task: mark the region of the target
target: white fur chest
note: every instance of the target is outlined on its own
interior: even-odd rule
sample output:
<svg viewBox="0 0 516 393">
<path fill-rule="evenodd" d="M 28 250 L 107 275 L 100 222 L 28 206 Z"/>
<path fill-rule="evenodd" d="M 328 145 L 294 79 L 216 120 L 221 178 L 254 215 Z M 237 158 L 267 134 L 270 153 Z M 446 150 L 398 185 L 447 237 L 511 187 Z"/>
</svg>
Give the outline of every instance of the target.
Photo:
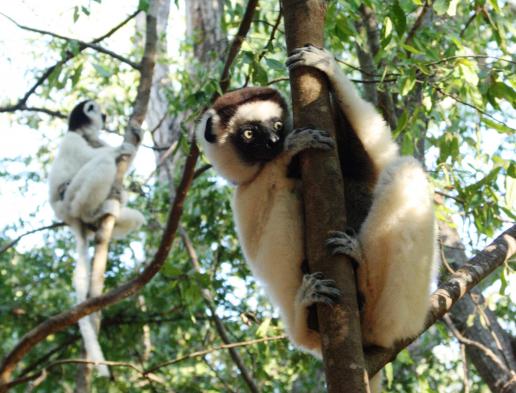
<svg viewBox="0 0 516 393">
<path fill-rule="evenodd" d="M 245 256 L 254 274 L 261 279 L 267 279 L 266 274 L 275 271 L 269 267 L 282 260 L 294 259 L 291 263 L 300 265 L 302 260 L 302 231 L 303 225 L 302 206 L 299 194 L 297 181 L 286 177 L 286 168 L 275 160 L 264 167 L 257 177 L 249 184 L 238 186 L 235 192 L 232 205 L 238 236 Z"/>
</svg>

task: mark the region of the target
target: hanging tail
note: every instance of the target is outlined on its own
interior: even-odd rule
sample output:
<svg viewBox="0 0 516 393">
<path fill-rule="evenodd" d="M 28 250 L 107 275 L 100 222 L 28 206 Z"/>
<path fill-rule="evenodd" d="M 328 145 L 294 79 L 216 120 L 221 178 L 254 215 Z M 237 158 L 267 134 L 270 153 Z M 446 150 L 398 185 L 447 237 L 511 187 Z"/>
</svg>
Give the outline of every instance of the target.
<svg viewBox="0 0 516 393">
<path fill-rule="evenodd" d="M 80 224 L 76 226 L 71 226 L 76 236 L 77 252 L 77 259 L 76 266 L 73 277 L 73 283 L 76 294 L 77 303 L 81 303 L 87 299 L 91 272 L 90 262 L 88 252 L 88 246 L 86 229 Z M 80 319 L 78 323 L 86 351 L 86 355 L 87 359 L 96 362 L 106 362 L 97 336 L 97 329 L 91 316 L 87 316 Z M 96 366 L 97 370 L 101 376 L 110 377 L 109 369 L 104 363 Z"/>
</svg>

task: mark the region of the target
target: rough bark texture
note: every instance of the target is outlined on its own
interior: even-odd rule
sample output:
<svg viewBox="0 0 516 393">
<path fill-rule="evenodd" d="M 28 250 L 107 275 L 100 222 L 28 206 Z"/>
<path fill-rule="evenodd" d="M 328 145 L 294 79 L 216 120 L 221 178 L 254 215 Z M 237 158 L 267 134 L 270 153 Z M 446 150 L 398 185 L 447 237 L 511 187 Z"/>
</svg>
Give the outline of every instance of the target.
<svg viewBox="0 0 516 393">
<path fill-rule="evenodd" d="M 335 280 L 343 294 L 341 301 L 336 306 L 318 305 L 318 318 L 321 335 L 326 378 L 329 392 L 367 392 L 367 377 L 364 367 L 356 289 L 353 268 L 350 260 L 343 256 L 329 257 L 324 245 L 328 230 L 343 230 L 346 224 L 345 213 L 344 189 L 337 151 L 327 152 L 308 151 L 302 154 L 301 163 L 305 208 L 306 248 L 310 271 L 320 271 L 327 277 Z M 323 74 L 313 69 L 298 69 L 291 73 L 291 83 L 294 123 L 295 127 L 308 126 L 328 131 L 335 137 L 334 119 L 329 100 L 327 81 Z M 326 10 L 326 2 L 321 0 L 282 0 L 285 23 L 285 32 L 288 52 L 295 48 L 310 43 L 319 47 L 323 46 L 323 35 Z M 337 215 L 335 206 L 339 207 Z"/>
<path fill-rule="evenodd" d="M 484 349 L 471 345 L 466 345 L 466 352 L 469 358 L 486 384 L 488 385 L 492 392 L 503 393 L 516 393 L 516 360 L 510 342 L 510 337 L 499 324 L 494 313 L 486 307 L 484 299 L 480 291 L 474 289 L 458 302 L 452 309 L 450 313 L 451 319 L 455 327 L 465 338 L 480 344 Z M 454 265 L 464 265 L 467 261 L 464 247 L 456 230 L 445 223 L 440 223 L 440 236 L 443 247 L 444 255 L 448 262 Z M 492 352 L 498 361 L 486 355 L 486 348 Z M 476 316 L 472 321 L 470 316 Z"/>
</svg>

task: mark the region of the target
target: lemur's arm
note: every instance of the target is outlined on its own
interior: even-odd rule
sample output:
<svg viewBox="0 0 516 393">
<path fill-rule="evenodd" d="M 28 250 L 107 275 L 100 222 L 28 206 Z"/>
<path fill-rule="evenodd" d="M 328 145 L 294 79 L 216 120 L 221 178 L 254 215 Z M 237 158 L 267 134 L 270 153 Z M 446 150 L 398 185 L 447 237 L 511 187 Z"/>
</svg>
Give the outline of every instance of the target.
<svg viewBox="0 0 516 393">
<path fill-rule="evenodd" d="M 302 66 L 314 67 L 327 75 L 339 107 L 346 116 L 365 149 L 373 161 L 377 173 L 381 172 L 392 160 L 398 157 L 398 147 L 392 139 L 390 130 L 383 118 L 377 111 L 372 104 L 364 100 L 358 93 L 354 86 L 344 74 L 329 51 L 312 46 L 307 46 L 295 49 L 287 60 L 287 65 L 290 70 Z"/>
</svg>

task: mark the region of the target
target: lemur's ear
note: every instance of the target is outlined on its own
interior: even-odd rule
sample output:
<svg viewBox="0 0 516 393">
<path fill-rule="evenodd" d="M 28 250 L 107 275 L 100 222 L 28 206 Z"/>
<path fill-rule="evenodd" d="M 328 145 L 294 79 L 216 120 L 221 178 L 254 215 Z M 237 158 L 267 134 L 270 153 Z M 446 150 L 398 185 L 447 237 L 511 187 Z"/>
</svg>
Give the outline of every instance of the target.
<svg viewBox="0 0 516 393">
<path fill-rule="evenodd" d="M 213 115 L 209 115 L 209 116 L 206 120 L 204 133 L 204 137 L 207 142 L 211 143 L 215 143 L 216 141 L 216 136 L 213 132 L 212 125 L 212 119 Z"/>
</svg>

